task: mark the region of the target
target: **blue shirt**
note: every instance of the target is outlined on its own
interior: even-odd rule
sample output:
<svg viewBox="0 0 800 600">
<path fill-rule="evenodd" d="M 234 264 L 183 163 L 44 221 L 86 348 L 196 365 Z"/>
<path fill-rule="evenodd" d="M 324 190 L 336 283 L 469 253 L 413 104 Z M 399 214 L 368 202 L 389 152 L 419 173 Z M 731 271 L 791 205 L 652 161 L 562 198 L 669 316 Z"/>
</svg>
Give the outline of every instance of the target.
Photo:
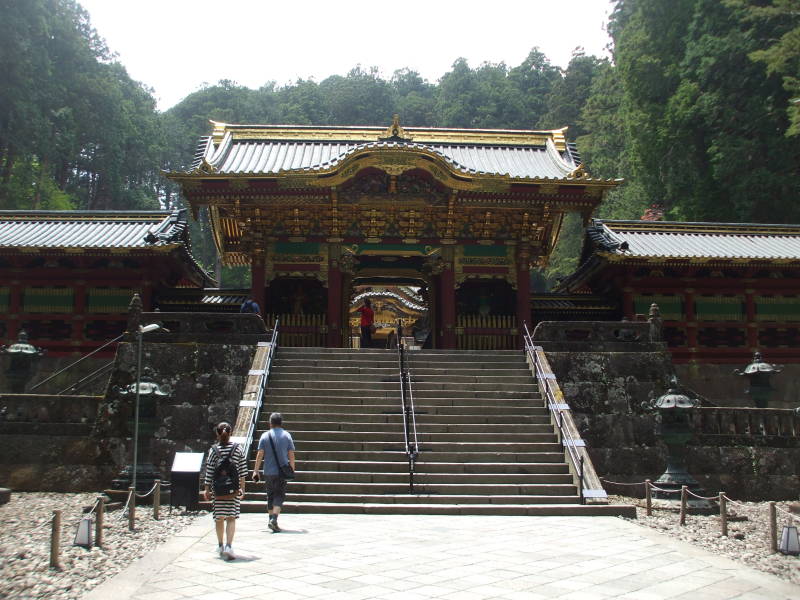
<svg viewBox="0 0 800 600">
<path fill-rule="evenodd" d="M 258 445 L 258 450 L 264 452 L 263 475 L 279 475 L 279 468 L 275 461 L 275 454 L 276 452 L 282 465 L 289 464 L 288 452 L 295 449 L 292 437 L 290 433 L 280 427 L 275 427 L 261 435 Z M 275 452 L 274 454 L 269 440 L 270 432 L 275 446 Z"/>
</svg>

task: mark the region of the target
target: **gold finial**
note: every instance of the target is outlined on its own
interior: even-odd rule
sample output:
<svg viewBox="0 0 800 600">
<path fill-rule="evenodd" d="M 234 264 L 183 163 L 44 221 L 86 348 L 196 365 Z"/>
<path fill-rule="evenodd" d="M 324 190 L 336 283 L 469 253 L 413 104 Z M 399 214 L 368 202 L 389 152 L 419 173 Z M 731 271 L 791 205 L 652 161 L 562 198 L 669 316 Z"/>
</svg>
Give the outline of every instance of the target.
<svg viewBox="0 0 800 600">
<path fill-rule="evenodd" d="M 383 137 L 379 137 L 379 140 L 396 140 L 400 139 L 405 140 L 411 140 L 412 138 L 408 136 L 400 124 L 399 114 L 393 114 L 391 125 L 385 131 Z"/>
</svg>

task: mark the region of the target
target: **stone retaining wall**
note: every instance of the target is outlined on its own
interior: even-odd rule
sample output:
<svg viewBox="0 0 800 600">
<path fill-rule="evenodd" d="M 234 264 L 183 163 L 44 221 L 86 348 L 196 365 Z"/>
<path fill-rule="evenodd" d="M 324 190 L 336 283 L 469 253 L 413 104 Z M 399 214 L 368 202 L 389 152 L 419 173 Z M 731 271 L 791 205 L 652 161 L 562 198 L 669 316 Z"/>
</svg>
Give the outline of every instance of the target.
<svg viewBox="0 0 800 600">
<path fill-rule="evenodd" d="M 586 442 L 596 470 L 600 477 L 618 482 L 638 482 L 648 478 L 654 480 L 665 470 L 667 453 L 658 435 L 658 415 L 642 408 L 643 403 L 666 392 L 673 369 L 670 357 L 663 344 L 634 340 L 623 345 L 617 336 L 609 340 L 596 339 L 582 343 L 559 340 L 535 339 L 534 343 L 543 347 L 579 429 Z M 800 492 L 800 438 L 797 434 L 765 435 L 712 435 L 699 431 L 687 446 L 687 463 L 690 472 L 710 494 L 725 490 L 731 497 L 750 500 L 769 499 L 797 499 Z M 609 493 L 632 493 L 632 488 L 608 486 Z M 743 387 L 742 378 L 730 377 Z"/>
</svg>

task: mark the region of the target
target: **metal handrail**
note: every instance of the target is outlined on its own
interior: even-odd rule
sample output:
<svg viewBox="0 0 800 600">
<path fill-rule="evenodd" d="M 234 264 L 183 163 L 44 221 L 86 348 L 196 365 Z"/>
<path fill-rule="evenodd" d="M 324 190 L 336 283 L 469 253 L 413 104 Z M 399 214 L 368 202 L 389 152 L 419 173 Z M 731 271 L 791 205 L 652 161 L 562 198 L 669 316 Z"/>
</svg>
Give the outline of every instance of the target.
<svg viewBox="0 0 800 600">
<path fill-rule="evenodd" d="M 398 340 L 399 384 L 400 382 L 401 406 L 403 417 L 404 445 L 409 464 L 409 493 L 414 494 L 414 479 L 415 465 L 418 454 L 418 447 L 417 436 L 410 377 L 406 363 L 404 347 L 402 340 Z M 413 444 L 410 439 L 410 435 L 413 435 Z M 408 432 L 410 428 L 413 428 L 413 433 Z"/>
<path fill-rule="evenodd" d="M 245 438 L 243 451 L 245 457 L 249 457 L 250 448 L 252 443 L 253 435 L 258 422 L 261 406 L 262 408 L 264 394 L 267 386 L 272 364 L 278 341 L 279 319 L 276 318 L 270 342 L 270 346 L 264 369 L 264 373 L 261 379 L 261 385 L 259 385 L 256 400 L 256 405 L 251 418 L 248 428 L 248 432 Z"/>
<path fill-rule="evenodd" d="M 57 395 L 63 395 L 68 392 L 75 393 L 85 384 L 93 380 L 99 376 L 111 370 L 116 362 L 112 361 L 102 366 L 88 375 L 77 381 L 58 393 Z"/>
<path fill-rule="evenodd" d="M 523 337 L 526 351 L 535 369 L 537 380 L 544 383 L 539 387 L 544 390 L 546 403 L 558 429 L 560 444 L 567 449 L 567 454 L 577 475 L 580 503 L 585 504 L 584 491 L 584 457 L 577 451 L 578 444 L 582 445 L 584 441 L 574 438 L 568 428 L 564 427 L 564 407 L 553 394 L 550 388 L 549 378 L 545 377 L 545 373 L 535 351 L 537 347 L 534 346 L 532 338 L 528 328 L 527 323 L 523 323 L 524 332 Z"/>
<path fill-rule="evenodd" d="M 29 391 L 32 391 L 64 372 L 70 369 L 103 349 L 110 344 L 120 341 L 127 334 L 124 333 L 107 342 L 81 358 L 53 374 L 49 377 L 37 383 L 29 388 Z"/>
</svg>

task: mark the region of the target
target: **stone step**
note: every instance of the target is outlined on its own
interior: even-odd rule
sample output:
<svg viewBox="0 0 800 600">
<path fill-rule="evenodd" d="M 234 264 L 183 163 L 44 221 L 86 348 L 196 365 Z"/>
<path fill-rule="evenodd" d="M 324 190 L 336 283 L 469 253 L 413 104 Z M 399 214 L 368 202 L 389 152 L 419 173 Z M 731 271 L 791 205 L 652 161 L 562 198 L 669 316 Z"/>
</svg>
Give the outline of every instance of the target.
<svg viewBox="0 0 800 600">
<path fill-rule="evenodd" d="M 538 443 L 558 441 L 553 430 L 550 426 L 549 431 L 533 432 L 509 432 L 500 434 L 496 432 L 430 432 L 426 429 L 418 428 L 417 432 L 420 443 L 464 443 L 471 444 L 476 443 L 485 444 L 532 442 Z M 393 431 L 324 431 L 320 430 L 306 431 L 295 429 L 292 433 L 293 439 L 297 442 L 303 442 L 304 448 L 308 442 L 319 443 L 323 442 L 372 443 L 389 443 L 393 444 L 404 440 L 404 433 L 401 426 Z M 267 430 L 255 432 L 260 436 Z"/>
<path fill-rule="evenodd" d="M 429 434 L 470 434 L 496 434 L 553 433 L 553 427 L 550 423 L 534 424 L 527 423 L 523 424 L 515 423 L 491 424 L 483 423 L 479 424 L 465 423 L 458 424 L 448 423 L 433 424 L 426 420 L 424 424 L 418 424 L 418 432 Z M 298 421 L 293 417 L 291 421 L 291 430 L 295 439 L 299 439 L 296 434 L 300 432 L 309 433 L 321 432 L 323 436 L 330 432 L 348 432 L 353 434 L 385 432 L 390 433 L 402 432 L 402 416 L 398 413 L 394 419 L 384 423 L 364 422 Z M 268 429 L 268 425 L 265 421 L 264 426 L 259 425 L 257 432 L 262 433 Z"/>
<path fill-rule="evenodd" d="M 416 472 L 414 476 L 415 482 L 421 485 L 434 484 L 466 484 L 470 485 L 489 484 L 550 484 L 573 485 L 573 479 L 570 473 L 424 473 Z M 297 472 L 297 481 L 312 483 L 391 483 L 408 485 L 409 474 L 406 470 L 393 472 L 373 471 L 317 471 L 306 470 Z M 248 481 L 245 489 L 250 492 L 262 492 L 265 484 Z"/>
<path fill-rule="evenodd" d="M 273 398 L 287 398 L 299 396 L 309 398 L 359 397 L 381 399 L 400 399 L 399 385 L 395 388 L 383 390 L 377 389 L 368 389 L 362 390 L 355 388 L 346 389 L 328 388 L 274 386 L 270 385 L 266 393 L 267 403 Z M 493 400 L 503 401 L 516 399 L 541 400 L 538 390 L 524 391 L 502 391 L 488 390 L 482 391 L 460 390 L 422 390 L 415 387 L 412 390 L 414 399 L 435 399 L 439 398 Z"/>
<path fill-rule="evenodd" d="M 352 354 L 330 355 L 309 354 L 300 356 L 290 356 L 279 350 L 275 357 L 274 367 L 279 368 L 289 364 L 301 366 L 352 366 L 356 365 L 367 367 L 399 367 L 399 361 L 396 353 L 389 352 L 385 354 Z M 412 370 L 419 366 L 441 365 L 454 366 L 458 369 L 458 365 L 492 369 L 501 364 L 503 368 L 514 368 L 526 366 L 525 357 L 521 354 L 517 357 L 497 357 L 490 354 L 464 357 L 459 356 L 425 357 L 415 355 L 409 359 L 409 366 Z"/>
<path fill-rule="evenodd" d="M 351 413 L 343 414 L 339 412 L 318 413 L 308 412 L 293 412 L 284 416 L 289 431 L 301 428 L 307 428 L 318 425 L 327 429 L 337 429 L 346 430 L 346 424 L 352 424 L 360 427 L 372 424 L 389 427 L 398 425 L 402 426 L 402 414 L 397 406 L 389 413 Z M 417 411 L 417 417 L 424 415 L 424 425 L 436 428 L 462 425 L 470 429 L 484 427 L 523 427 L 530 424 L 543 425 L 551 423 L 550 417 L 543 408 L 540 415 L 503 415 L 467 414 L 449 415 L 445 418 L 426 411 Z M 261 431 L 269 427 L 269 412 L 263 412 L 257 426 Z"/>
<path fill-rule="evenodd" d="M 356 381 L 363 385 L 390 384 L 399 387 L 399 374 L 396 370 L 391 373 L 367 373 L 351 374 L 326 371 L 321 373 L 319 368 L 312 371 L 305 371 L 289 372 L 285 370 L 270 376 L 270 386 L 284 386 L 288 384 L 304 387 L 313 382 L 346 382 L 350 384 Z M 498 386 L 519 385 L 530 386 L 535 384 L 530 374 L 498 375 L 493 371 L 491 375 L 482 376 L 466 373 L 462 375 L 450 373 L 444 370 L 440 373 L 434 374 L 425 374 L 417 372 L 412 372 L 412 388 L 416 389 L 423 384 L 428 385 L 491 385 L 498 389 L 504 389 Z"/>
<path fill-rule="evenodd" d="M 550 504 L 579 503 L 579 497 L 575 494 L 553 495 L 515 495 L 505 496 L 501 495 L 433 494 L 417 490 L 415 485 L 414 494 L 410 494 L 408 484 L 404 487 L 398 485 L 398 490 L 392 493 L 383 494 L 357 493 L 300 493 L 293 490 L 296 484 L 292 481 L 287 490 L 287 504 L 291 501 L 299 504 L 308 502 L 353 503 L 378 503 L 395 504 L 400 503 L 419 504 Z M 248 503 L 255 502 L 262 502 L 266 505 L 266 493 L 248 493 L 243 500 Z"/>
<path fill-rule="evenodd" d="M 544 448 L 538 451 L 470 452 L 444 451 L 444 449 L 433 452 L 424 450 L 416 467 L 421 471 L 428 471 L 424 465 L 438 462 L 451 463 L 459 461 L 481 463 L 514 463 L 518 462 L 527 463 L 561 462 L 565 460 L 564 453 L 556 450 L 561 447 L 557 444 L 541 444 Z M 400 462 L 407 462 L 407 456 L 401 446 L 393 449 L 367 451 L 363 450 L 319 449 L 302 451 L 302 467 L 311 469 L 317 461 L 328 461 L 339 460 L 343 461 Z"/>
<path fill-rule="evenodd" d="M 282 365 L 271 373 L 271 378 L 287 376 L 299 376 L 303 377 L 333 375 L 359 376 L 397 378 L 399 374 L 397 365 L 390 367 L 331 366 L 318 366 L 311 369 L 304 367 L 295 366 L 295 361 L 287 361 L 287 365 Z M 458 368 L 453 366 L 446 368 L 435 368 L 433 364 L 426 367 L 418 367 L 411 370 L 412 378 L 422 377 L 451 375 L 459 377 L 476 377 L 476 369 L 472 367 Z M 489 368 L 481 370 L 488 377 L 527 377 L 530 381 L 531 375 L 527 365 L 516 368 Z"/>
<path fill-rule="evenodd" d="M 610 516 L 630 518 L 636 518 L 635 506 L 630 505 L 581 505 L 576 503 L 554 504 L 459 504 L 387 503 L 381 502 L 369 503 L 305 502 L 299 504 L 289 496 L 282 512 L 286 514 L 315 513 L 348 514 L 393 514 L 416 515 L 470 515 L 539 516 Z M 241 508 L 242 512 L 266 513 L 266 502 L 244 501 Z M 199 507 L 211 511 L 211 503 L 201 502 Z"/>
<path fill-rule="evenodd" d="M 480 484 L 454 483 L 450 484 L 428 481 L 414 480 L 415 494 L 421 494 L 440 497 L 464 497 L 466 501 L 478 502 L 482 497 L 488 502 L 493 502 L 496 497 L 517 498 L 516 502 L 520 502 L 520 497 L 570 497 L 578 495 L 574 484 L 525 484 L 503 483 Z M 408 481 L 388 483 L 338 482 L 312 482 L 299 479 L 290 482 L 288 491 L 298 500 L 302 495 L 327 496 L 331 498 L 339 496 L 388 496 L 404 494 L 409 490 Z M 265 494 L 262 486 L 262 491 L 248 492 L 250 499 L 258 495 Z"/>
<path fill-rule="evenodd" d="M 487 476 L 512 474 L 530 476 L 552 474 L 569 474 L 569 468 L 564 461 L 500 463 L 492 462 L 443 462 L 425 462 L 416 464 L 416 474 L 421 476 L 430 474 L 458 476 L 462 474 L 469 475 L 477 474 Z M 312 461 L 302 460 L 302 473 L 332 471 L 370 473 L 377 472 L 393 474 L 400 473 L 408 477 L 408 464 L 405 454 L 400 454 L 400 461 L 376 460 L 372 461 L 355 459 L 329 460 L 321 459 Z M 248 463 L 251 472 L 255 461 L 251 459 Z"/>
<path fill-rule="evenodd" d="M 476 452 L 488 454 L 515 453 L 556 452 L 562 448 L 555 440 L 555 435 L 533 434 L 527 439 L 543 441 L 514 441 L 510 442 L 486 441 L 465 442 L 453 441 L 444 441 L 420 440 L 421 446 L 419 452 L 425 455 L 424 459 L 428 460 L 437 453 L 459 453 L 462 449 L 466 452 Z M 363 452 L 371 453 L 388 452 L 404 452 L 402 435 L 395 441 L 369 441 L 357 440 L 353 441 L 328 439 L 322 440 L 304 440 L 302 446 L 302 452 L 324 451 Z"/>
<path fill-rule="evenodd" d="M 499 418 L 504 416 L 533 417 L 549 416 L 548 409 L 541 406 L 533 406 L 515 402 L 507 403 L 496 403 L 490 406 L 477 401 L 471 404 L 466 404 L 462 401 L 446 399 L 450 404 L 431 405 L 423 406 L 415 405 L 415 412 L 418 421 L 424 417 L 428 419 L 432 416 L 475 416 L 478 423 L 483 419 Z M 360 414 L 369 409 L 380 415 L 400 415 L 399 402 L 382 404 L 366 402 L 362 404 L 359 398 L 351 398 L 347 401 L 359 403 L 312 403 L 301 397 L 291 397 L 305 401 L 277 401 L 270 399 L 264 410 L 284 413 L 285 422 L 290 423 L 293 414 L 295 409 L 302 409 L 303 413 L 316 412 L 329 419 L 338 414 Z"/>
<path fill-rule="evenodd" d="M 343 390 L 367 390 L 372 394 L 383 392 L 394 395 L 399 394 L 400 385 L 399 380 L 384 381 L 354 381 L 350 379 L 338 380 L 310 379 L 293 381 L 277 378 L 269 381 L 269 390 L 320 390 L 329 394 Z M 437 382 L 412 382 L 412 390 L 415 396 L 422 396 L 425 392 L 436 391 L 449 391 L 461 394 L 477 392 L 487 392 L 494 395 L 508 393 L 517 393 L 521 395 L 539 392 L 539 387 L 529 379 L 522 383 L 503 383 L 497 382 L 465 383 L 441 381 Z"/>
</svg>

